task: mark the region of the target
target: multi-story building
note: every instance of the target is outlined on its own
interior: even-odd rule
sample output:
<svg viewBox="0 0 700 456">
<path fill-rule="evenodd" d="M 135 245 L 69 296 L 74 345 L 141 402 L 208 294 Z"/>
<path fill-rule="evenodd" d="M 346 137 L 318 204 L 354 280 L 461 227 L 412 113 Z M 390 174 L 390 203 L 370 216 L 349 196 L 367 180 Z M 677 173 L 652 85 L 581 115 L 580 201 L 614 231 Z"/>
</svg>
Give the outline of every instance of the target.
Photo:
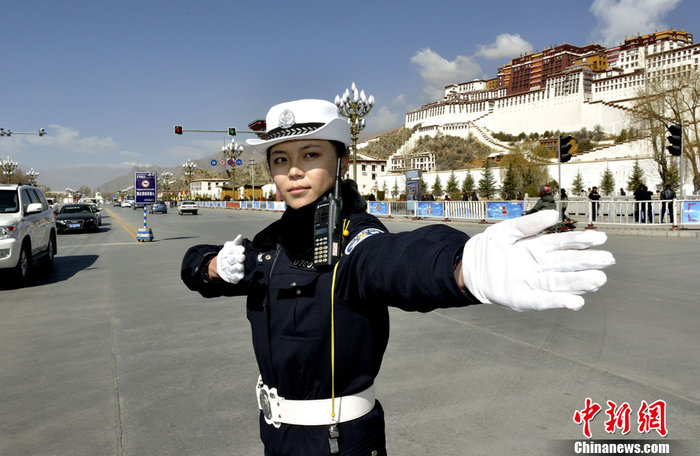
<svg viewBox="0 0 700 456">
<path fill-rule="evenodd" d="M 353 158 L 351 155 L 348 170 L 343 178 L 353 179 L 357 183 L 360 193 L 365 195 L 371 193 L 377 184 L 378 176 L 386 173 L 387 169 L 387 161 L 364 154 L 358 152 L 356 157 L 357 171 L 357 176 L 353 176 Z"/>
<path fill-rule="evenodd" d="M 692 69 L 700 70 L 700 44 L 693 44 L 693 35 L 682 31 L 668 30 L 626 39 L 620 46 L 608 48 L 593 44 L 581 47 L 565 44 L 518 57 L 498 69 L 497 78 L 457 83 L 446 86 L 443 98 L 407 113 L 404 126 L 408 128 L 419 127 L 414 134 L 396 153 L 407 156 L 419 152 L 412 147 L 420 136 L 440 133 L 464 137 L 472 136 L 494 148 L 497 154 L 507 154 L 510 146 L 495 139 L 492 133 L 501 132 L 513 135 L 558 131 L 573 132 L 586 128 L 590 130 L 598 126 L 606 133 L 614 135 L 631 125 L 629 113 L 640 91 L 649 81 Z M 623 183 L 627 178 L 630 160 L 646 159 L 652 155 L 647 140 L 607 147 L 603 152 L 573 158 L 569 164 L 579 164 L 575 170 L 591 169 L 591 180 L 598 179 L 601 162 L 617 168 L 616 180 Z M 573 181 L 574 167 L 562 168 L 562 183 L 565 187 Z M 652 163 L 647 165 L 649 178 L 657 176 Z"/>
<path fill-rule="evenodd" d="M 210 198 L 214 200 L 218 200 L 221 199 L 223 186 L 228 184 L 227 180 L 217 179 L 197 179 L 190 182 L 190 193 L 193 198 L 199 197 L 204 198 Z"/>
</svg>

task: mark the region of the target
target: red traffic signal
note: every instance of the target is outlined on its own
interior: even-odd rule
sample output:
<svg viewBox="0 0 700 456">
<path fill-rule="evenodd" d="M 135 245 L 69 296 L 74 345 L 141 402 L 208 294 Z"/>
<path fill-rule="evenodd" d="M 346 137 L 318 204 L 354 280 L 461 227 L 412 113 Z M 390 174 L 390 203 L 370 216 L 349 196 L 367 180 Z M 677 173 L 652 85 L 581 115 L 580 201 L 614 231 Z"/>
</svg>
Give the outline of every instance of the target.
<svg viewBox="0 0 700 456">
<path fill-rule="evenodd" d="M 174 128 L 175 134 L 180 135 L 184 134 L 183 133 L 183 127 L 181 126 L 175 126 Z"/>
<path fill-rule="evenodd" d="M 682 129 L 682 125 L 677 124 L 673 124 L 666 127 L 670 134 L 667 138 L 671 145 L 666 148 L 672 156 L 681 156 L 682 152 L 683 133 Z"/>
</svg>

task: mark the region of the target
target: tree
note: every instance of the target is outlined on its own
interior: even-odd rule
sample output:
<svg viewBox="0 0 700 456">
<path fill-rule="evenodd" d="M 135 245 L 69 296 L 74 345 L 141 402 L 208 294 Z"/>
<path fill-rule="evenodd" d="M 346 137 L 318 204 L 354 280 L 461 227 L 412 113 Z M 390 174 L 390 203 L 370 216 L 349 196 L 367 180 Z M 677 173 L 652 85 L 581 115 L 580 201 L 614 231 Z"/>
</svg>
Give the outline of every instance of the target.
<svg viewBox="0 0 700 456">
<path fill-rule="evenodd" d="M 437 197 L 442 196 L 443 192 L 442 184 L 440 179 L 439 174 L 436 174 L 435 180 L 433 184 L 432 191 L 433 195 Z"/>
<path fill-rule="evenodd" d="M 392 188 L 392 192 L 391 193 L 393 198 L 398 198 L 400 194 L 400 191 L 398 187 L 398 179 L 394 179 L 394 184 Z"/>
<path fill-rule="evenodd" d="M 638 160 L 635 160 L 631 175 L 627 182 L 627 187 L 630 191 L 634 192 L 642 185 L 646 185 L 645 177 L 644 176 L 644 172 L 640 165 Z"/>
<path fill-rule="evenodd" d="M 505 200 L 512 200 L 516 199 L 516 195 L 518 191 L 519 185 L 518 179 L 513 163 L 509 163 L 509 164 L 503 179 L 503 185 L 501 189 L 501 197 Z"/>
<path fill-rule="evenodd" d="M 604 195 L 614 195 L 615 190 L 615 186 L 616 186 L 614 177 L 612 171 L 607 166 L 606 169 L 603 173 L 601 178 L 600 187 Z"/>
<path fill-rule="evenodd" d="M 479 180 L 478 189 L 479 194 L 484 198 L 489 199 L 493 196 L 496 191 L 495 180 L 493 173 L 491 169 L 492 165 L 490 160 L 486 159 L 484 166 L 484 170 L 482 178 Z"/>
<path fill-rule="evenodd" d="M 419 198 L 423 200 L 425 200 L 425 196 L 429 193 L 427 184 L 426 183 L 423 176 L 423 174 L 421 171 L 420 176 L 420 181 L 419 179 L 420 185 L 420 193 Z"/>
<path fill-rule="evenodd" d="M 448 194 L 458 193 L 459 192 L 459 188 L 456 176 L 453 170 L 451 172 L 446 185 L 447 185 L 446 190 Z"/>
<path fill-rule="evenodd" d="M 668 181 L 663 183 L 664 187 L 668 184 L 672 186 L 675 191 L 679 191 L 680 183 L 680 173 L 677 160 L 672 160 L 667 175 Z"/>
<path fill-rule="evenodd" d="M 471 194 L 474 190 L 475 186 L 475 182 L 473 176 L 472 176 L 470 171 L 468 170 L 463 181 L 461 189 L 463 193 L 464 191 L 467 195 L 471 195 Z"/>
<path fill-rule="evenodd" d="M 572 184 L 573 186 L 573 191 L 576 193 L 580 193 L 584 190 L 585 186 L 584 184 L 583 177 L 580 170 L 579 169 L 576 175 Z"/>
<path fill-rule="evenodd" d="M 700 134 L 700 70 L 689 66 L 682 66 L 662 73 L 659 71 L 651 72 L 644 85 L 637 93 L 637 101 L 632 112 L 632 118 L 642 130 L 642 134 L 649 136 L 654 156 L 662 182 L 669 182 L 670 158 L 665 149 L 666 126 L 670 124 L 684 124 L 683 139 L 683 158 L 689 166 L 693 181 L 694 190 L 700 190 L 700 153 L 698 141 Z"/>
</svg>

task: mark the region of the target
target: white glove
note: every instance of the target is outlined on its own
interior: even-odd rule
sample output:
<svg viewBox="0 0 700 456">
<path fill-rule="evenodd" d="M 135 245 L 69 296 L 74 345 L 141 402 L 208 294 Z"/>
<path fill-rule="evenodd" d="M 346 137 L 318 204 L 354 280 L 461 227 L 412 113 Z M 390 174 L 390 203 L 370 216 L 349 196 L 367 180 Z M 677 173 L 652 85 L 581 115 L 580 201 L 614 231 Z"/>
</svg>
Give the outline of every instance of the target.
<svg viewBox="0 0 700 456">
<path fill-rule="evenodd" d="M 234 284 L 236 284 L 243 279 L 245 271 L 244 266 L 245 257 L 244 250 L 242 243 L 242 237 L 240 234 L 232 241 L 226 242 L 218 254 L 217 259 L 217 272 L 224 281 Z"/>
<path fill-rule="evenodd" d="M 542 310 L 556 308 L 580 309 L 584 304 L 583 293 L 597 290 L 606 283 L 606 274 L 599 270 L 616 263 L 610 251 L 586 250 L 594 246 L 602 245 L 607 239 L 605 233 L 589 230 L 578 232 L 567 232 L 535 236 L 558 221 L 559 211 L 546 210 L 501 222 L 470 238 L 465 245 L 462 261 L 462 271 L 464 282 L 471 293 L 482 303 L 495 303 L 518 311 L 527 310 Z"/>
</svg>

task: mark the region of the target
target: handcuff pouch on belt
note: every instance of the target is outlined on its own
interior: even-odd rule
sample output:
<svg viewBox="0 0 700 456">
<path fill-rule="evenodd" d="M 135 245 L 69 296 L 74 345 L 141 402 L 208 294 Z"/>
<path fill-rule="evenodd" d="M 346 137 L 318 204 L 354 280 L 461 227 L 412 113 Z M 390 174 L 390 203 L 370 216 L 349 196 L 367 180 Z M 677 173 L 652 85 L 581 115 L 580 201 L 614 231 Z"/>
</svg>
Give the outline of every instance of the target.
<svg viewBox="0 0 700 456">
<path fill-rule="evenodd" d="M 262 382 L 262 378 L 260 375 L 256 387 L 256 395 L 258 404 L 258 408 L 262 411 L 265 420 L 267 424 L 271 424 L 277 428 L 281 427 L 281 422 L 274 419 L 275 417 L 279 417 L 279 410 L 278 412 L 279 405 L 277 392 L 277 388 L 270 388 Z"/>
</svg>

